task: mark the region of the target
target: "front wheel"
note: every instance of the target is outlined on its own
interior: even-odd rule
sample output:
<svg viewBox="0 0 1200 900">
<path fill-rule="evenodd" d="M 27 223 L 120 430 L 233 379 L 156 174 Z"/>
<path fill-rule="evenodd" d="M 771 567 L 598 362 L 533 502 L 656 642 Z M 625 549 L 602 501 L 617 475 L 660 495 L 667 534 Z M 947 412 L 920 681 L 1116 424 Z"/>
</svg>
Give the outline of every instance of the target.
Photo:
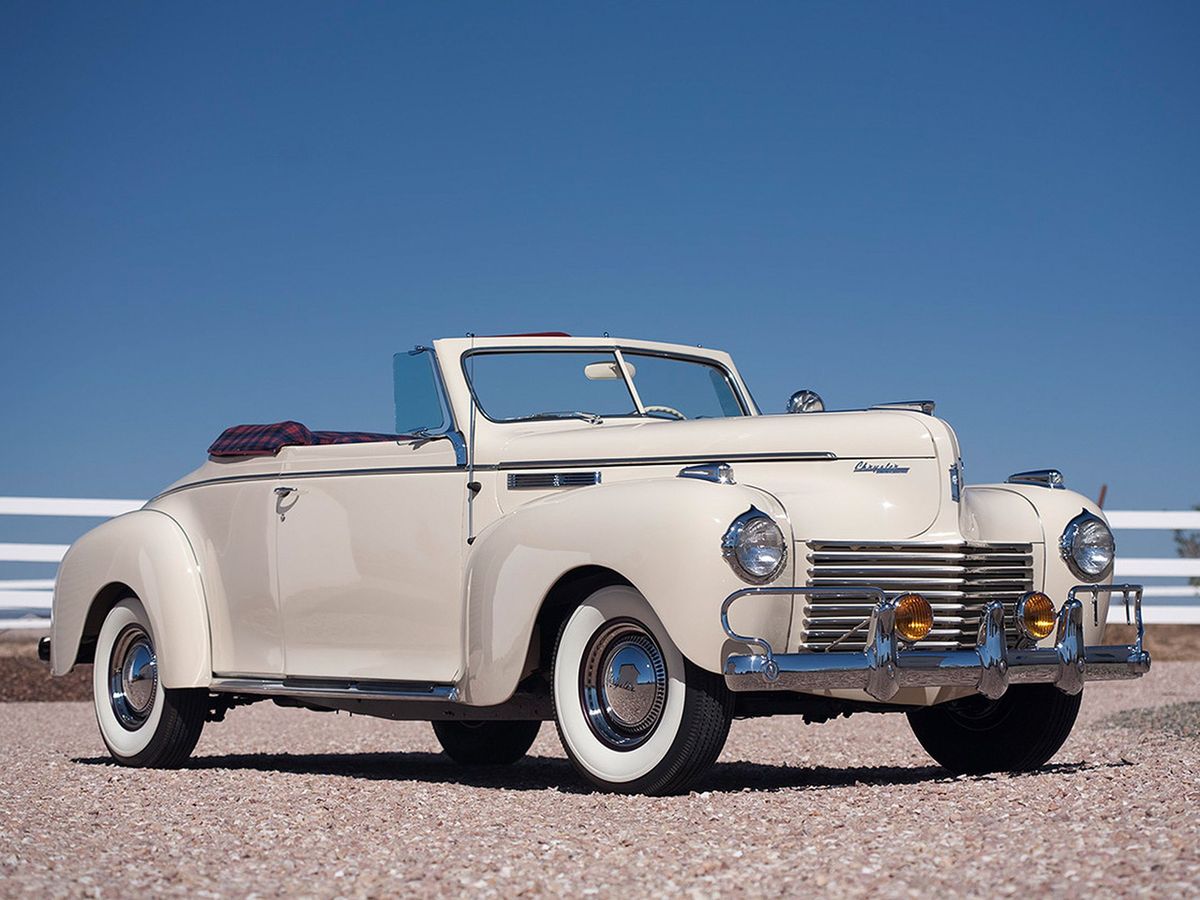
<svg viewBox="0 0 1200 900">
<path fill-rule="evenodd" d="M 95 713 L 103 741 L 114 759 L 124 765 L 137 767 L 174 768 L 184 763 L 196 745 L 207 715 L 207 692 L 203 689 L 165 689 L 159 679 L 157 654 L 149 619 L 139 600 L 131 597 L 116 604 L 107 615 L 98 636 L 93 669 L 93 690 Z"/>
<path fill-rule="evenodd" d="M 1067 695 L 1051 684 L 1011 686 L 997 701 L 978 695 L 908 712 L 910 725 L 919 742 L 935 761 L 955 774 L 976 774 L 1031 771 L 1040 768 L 1054 756 L 1070 734 L 1079 710 L 1082 694 Z"/>
<path fill-rule="evenodd" d="M 686 791 L 718 758 L 729 732 L 733 701 L 720 676 L 702 670 L 684 658 L 645 599 L 630 586 L 609 586 L 596 591 L 574 610 L 560 629 L 555 649 L 552 684 L 556 723 L 564 749 L 577 770 L 598 787 L 620 793 L 668 794 Z"/>
<path fill-rule="evenodd" d="M 505 765 L 514 763 L 524 757 L 538 734 L 541 725 L 541 721 L 433 721 L 432 728 L 445 753 L 456 762 L 465 765 Z"/>
</svg>

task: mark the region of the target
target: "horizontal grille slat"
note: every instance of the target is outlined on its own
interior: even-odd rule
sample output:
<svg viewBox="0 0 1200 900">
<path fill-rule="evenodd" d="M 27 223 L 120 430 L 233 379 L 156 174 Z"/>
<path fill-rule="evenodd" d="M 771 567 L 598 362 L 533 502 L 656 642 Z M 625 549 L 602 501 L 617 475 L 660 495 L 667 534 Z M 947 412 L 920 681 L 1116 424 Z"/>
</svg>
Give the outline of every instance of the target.
<svg viewBox="0 0 1200 900">
<path fill-rule="evenodd" d="M 929 649 L 964 648 L 974 646 L 984 603 L 999 599 L 1006 607 L 1006 630 L 1010 645 L 1016 641 L 1011 615 L 1021 594 L 1033 589 L 1033 549 L 1031 544 L 879 544 L 844 542 L 810 542 L 808 546 L 808 583 L 812 586 L 846 586 L 846 596 L 805 598 L 803 648 L 824 651 L 836 642 L 835 651 L 861 651 L 866 646 L 866 627 L 845 636 L 868 619 L 875 602 L 870 596 L 854 597 L 854 587 L 878 587 L 891 597 L 909 591 L 918 591 L 929 600 L 934 611 L 934 630 L 919 646 Z"/>
</svg>

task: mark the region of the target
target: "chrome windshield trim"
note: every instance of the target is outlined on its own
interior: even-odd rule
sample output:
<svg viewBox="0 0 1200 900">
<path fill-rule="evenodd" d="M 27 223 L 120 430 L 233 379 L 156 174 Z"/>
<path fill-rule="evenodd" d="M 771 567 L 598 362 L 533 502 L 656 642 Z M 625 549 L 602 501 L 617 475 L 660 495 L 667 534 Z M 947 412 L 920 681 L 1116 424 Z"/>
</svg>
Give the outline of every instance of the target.
<svg viewBox="0 0 1200 900">
<path fill-rule="evenodd" d="M 621 354 L 648 356 L 685 361 L 710 366 L 720 371 L 742 410 L 742 416 L 731 416 L 725 418 L 739 418 L 762 414 L 748 392 L 740 387 L 731 370 L 718 360 L 706 356 L 622 346 L 617 340 L 610 344 L 595 344 L 563 346 L 525 345 L 506 347 L 486 346 L 476 349 L 469 349 L 460 354 L 459 362 L 465 384 L 477 409 L 488 422 L 500 425 L 519 423 L 528 419 L 494 419 L 489 416 L 480 402 L 467 365 L 471 356 L 511 353 L 612 353 L 619 367 L 636 408 L 635 412 L 628 414 L 607 414 L 604 418 L 620 419 L 627 418 L 642 419 L 646 417 Z"/>
</svg>

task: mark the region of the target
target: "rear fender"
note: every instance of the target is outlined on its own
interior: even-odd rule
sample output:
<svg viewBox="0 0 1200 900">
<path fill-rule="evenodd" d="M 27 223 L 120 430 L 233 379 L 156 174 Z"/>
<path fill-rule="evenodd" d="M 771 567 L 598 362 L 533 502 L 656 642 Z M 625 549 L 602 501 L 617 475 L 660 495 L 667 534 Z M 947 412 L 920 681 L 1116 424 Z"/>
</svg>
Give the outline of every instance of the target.
<svg viewBox="0 0 1200 900">
<path fill-rule="evenodd" d="M 51 642 L 51 670 L 56 676 L 68 673 L 80 660 L 80 652 L 85 639 L 94 637 L 109 606 L 130 595 L 136 595 L 149 616 L 157 652 L 159 677 L 165 688 L 204 687 L 211 681 L 210 633 L 204 593 L 197 561 L 186 535 L 174 519 L 159 510 L 143 509 L 114 518 L 91 530 L 72 545 L 59 567 L 53 598 Z"/>
</svg>

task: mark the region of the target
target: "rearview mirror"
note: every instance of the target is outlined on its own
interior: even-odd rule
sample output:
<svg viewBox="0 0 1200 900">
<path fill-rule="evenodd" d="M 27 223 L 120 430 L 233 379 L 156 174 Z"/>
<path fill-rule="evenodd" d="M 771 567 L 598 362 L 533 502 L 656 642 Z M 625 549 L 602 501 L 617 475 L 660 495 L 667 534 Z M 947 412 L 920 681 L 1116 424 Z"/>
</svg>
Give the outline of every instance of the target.
<svg viewBox="0 0 1200 900">
<path fill-rule="evenodd" d="M 617 362 L 600 362 L 590 363 L 584 367 L 584 374 L 590 380 L 618 380 L 622 378 L 621 371 Z M 636 370 L 633 364 L 626 362 L 626 367 L 631 378 L 635 376 Z"/>
</svg>

